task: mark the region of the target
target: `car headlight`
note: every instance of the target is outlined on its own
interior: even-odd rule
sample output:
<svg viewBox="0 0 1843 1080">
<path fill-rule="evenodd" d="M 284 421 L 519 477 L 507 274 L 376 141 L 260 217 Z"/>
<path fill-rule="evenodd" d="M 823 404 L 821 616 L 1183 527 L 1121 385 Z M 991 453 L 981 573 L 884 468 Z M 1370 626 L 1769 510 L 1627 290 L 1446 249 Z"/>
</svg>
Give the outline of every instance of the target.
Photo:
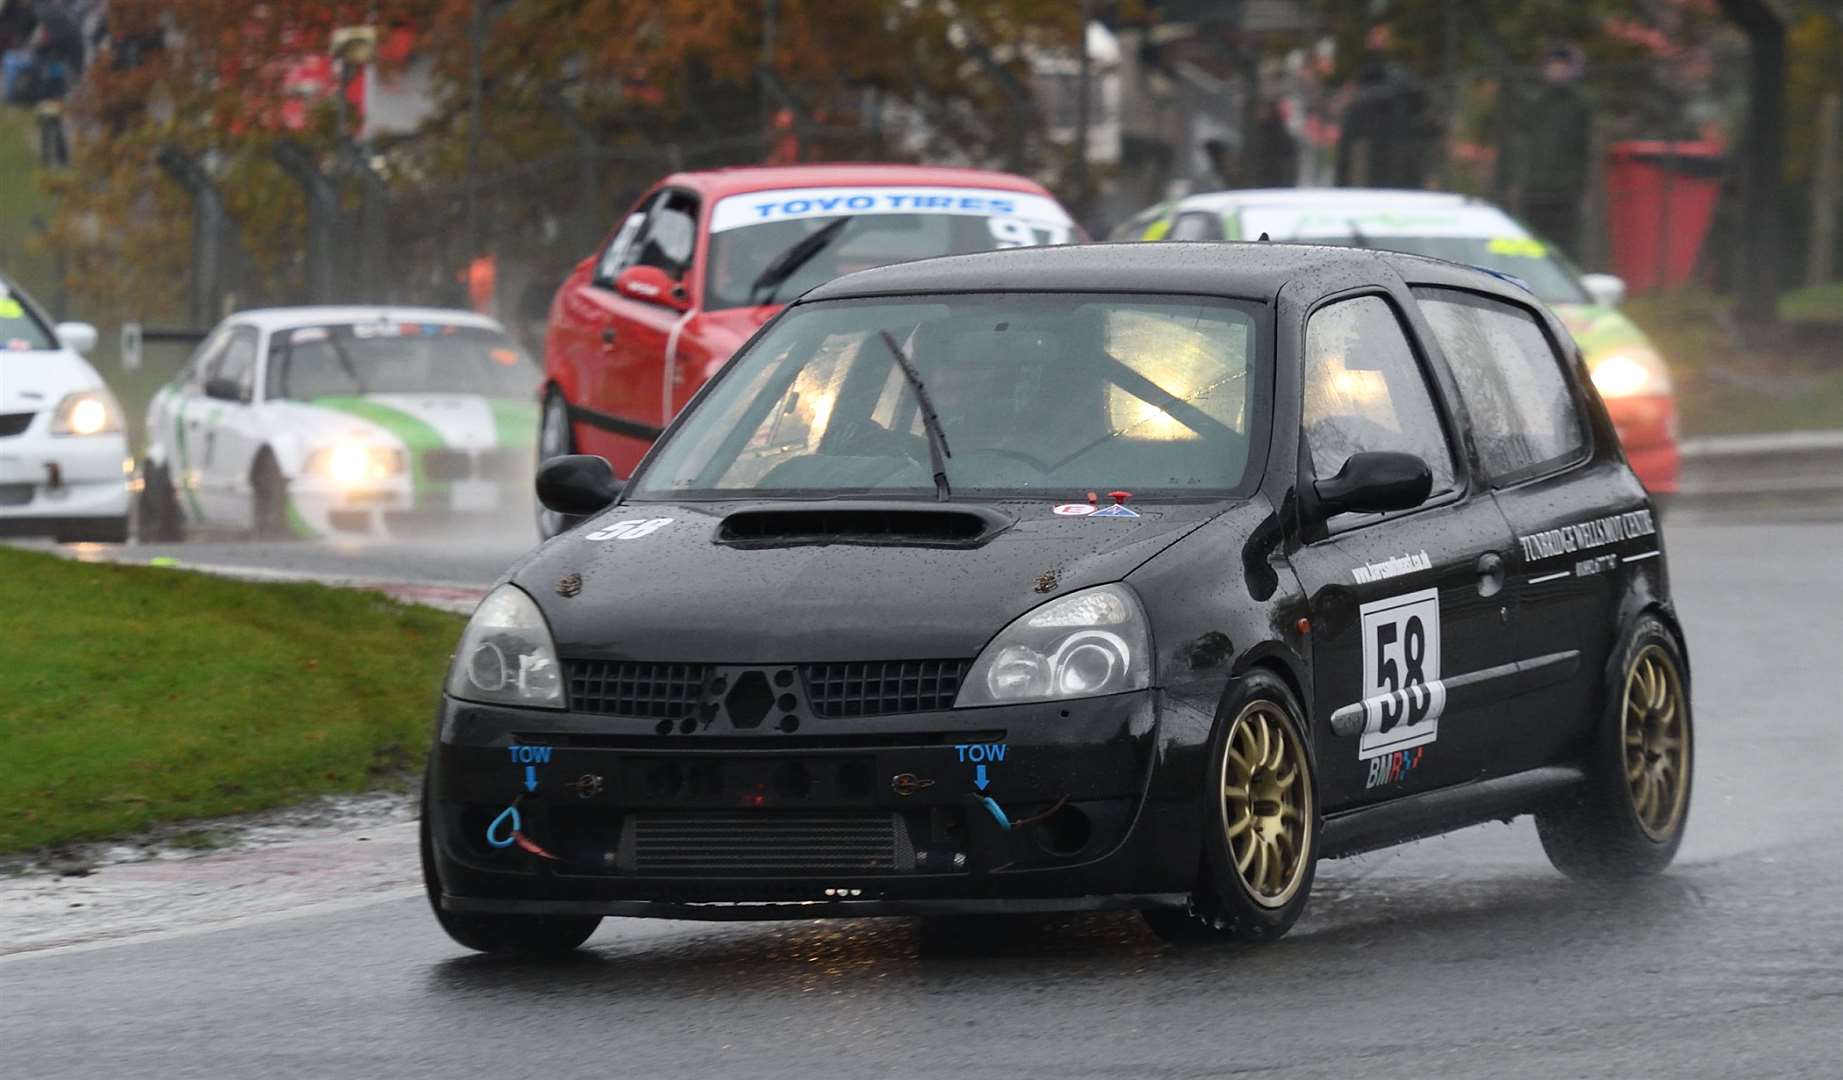
<svg viewBox="0 0 1843 1080">
<path fill-rule="evenodd" d="M 1079 591 L 1046 603 L 1018 618 L 992 639 L 974 662 L 956 697 L 955 707 L 1087 697 L 1147 688 L 1151 674 L 1150 637 L 1144 614 L 1134 594 L 1123 584 L 1108 584 Z"/>
<path fill-rule="evenodd" d="M 306 471 L 329 480 L 342 487 L 353 487 L 402 474 L 405 470 L 405 454 L 399 449 L 353 442 L 340 443 L 312 451 L 307 460 Z"/>
<path fill-rule="evenodd" d="M 54 413 L 50 430 L 53 435 L 87 436 L 121 431 L 123 426 L 120 409 L 106 390 L 88 390 L 70 393 L 61 400 Z"/>
<path fill-rule="evenodd" d="M 533 599 L 513 585 L 503 585 L 491 592 L 478 606 L 463 635 L 448 675 L 446 690 L 451 697 L 473 701 L 559 709 L 565 706 L 561 672 L 548 626 Z"/>
<path fill-rule="evenodd" d="M 1629 346 L 1608 353 L 1591 361 L 1590 366 L 1593 381 L 1602 398 L 1619 398 L 1670 394 L 1672 389 L 1666 365 L 1654 350 L 1641 346 Z"/>
</svg>

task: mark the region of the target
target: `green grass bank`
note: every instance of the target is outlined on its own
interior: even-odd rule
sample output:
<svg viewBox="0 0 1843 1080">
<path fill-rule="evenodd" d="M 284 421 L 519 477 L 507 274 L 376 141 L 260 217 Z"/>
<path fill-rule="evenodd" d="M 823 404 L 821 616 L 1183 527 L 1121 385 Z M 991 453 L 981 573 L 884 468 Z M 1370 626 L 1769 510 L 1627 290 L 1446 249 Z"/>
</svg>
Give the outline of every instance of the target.
<svg viewBox="0 0 1843 1080">
<path fill-rule="evenodd" d="M 380 784 L 419 764 L 430 734 L 440 679 L 465 619 L 460 616 L 400 603 L 374 593 L 305 584 L 252 584 L 163 568 L 73 562 L 43 554 L 0 547 L 0 782 L 0 853 L 129 833 L 161 822 L 256 811 L 324 793 L 356 791 Z"/>
</svg>

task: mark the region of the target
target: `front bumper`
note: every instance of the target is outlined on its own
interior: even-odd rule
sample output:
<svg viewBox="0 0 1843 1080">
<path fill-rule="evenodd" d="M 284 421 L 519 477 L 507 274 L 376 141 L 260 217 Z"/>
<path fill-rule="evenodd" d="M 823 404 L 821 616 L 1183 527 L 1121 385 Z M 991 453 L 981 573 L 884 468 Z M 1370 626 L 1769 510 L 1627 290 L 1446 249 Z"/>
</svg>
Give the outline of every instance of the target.
<svg viewBox="0 0 1843 1080">
<path fill-rule="evenodd" d="M 1665 394 L 1624 398 L 1609 398 L 1606 404 L 1629 464 L 1649 492 L 1655 495 L 1671 495 L 1679 491 L 1680 453 L 1678 443 L 1678 416 L 1673 398 Z"/>
<path fill-rule="evenodd" d="M 510 519 L 523 524 L 531 519 L 531 484 L 475 480 L 416 489 L 407 480 L 356 489 L 343 488 L 319 479 L 303 478 L 290 483 L 289 498 L 298 530 L 309 534 L 378 537 L 409 536 L 475 525 L 498 525 Z"/>
<path fill-rule="evenodd" d="M 39 415 L 23 434 L 0 439 L 0 533 L 16 535 L 57 532 L 86 523 L 122 519 L 129 513 L 131 469 L 125 437 L 117 433 L 88 436 L 52 436 L 41 431 L 49 425 L 49 412 Z"/>
<path fill-rule="evenodd" d="M 660 733 L 654 722 L 476 705 L 443 699 L 441 734 L 430 764 L 428 823 L 445 909 L 459 912 L 590 913 L 688 918 L 808 918 L 828 915 L 1146 906 L 1178 902 L 1195 881 L 1201 817 L 1195 784 L 1181 782 L 1160 724 L 1161 695 L 1148 691 L 1079 701 L 830 720 L 807 716 L 795 734 Z M 543 854 L 512 842 L 504 810 L 516 805 L 523 839 Z M 1002 826 L 985 799 L 990 798 L 1015 827 Z"/>
</svg>

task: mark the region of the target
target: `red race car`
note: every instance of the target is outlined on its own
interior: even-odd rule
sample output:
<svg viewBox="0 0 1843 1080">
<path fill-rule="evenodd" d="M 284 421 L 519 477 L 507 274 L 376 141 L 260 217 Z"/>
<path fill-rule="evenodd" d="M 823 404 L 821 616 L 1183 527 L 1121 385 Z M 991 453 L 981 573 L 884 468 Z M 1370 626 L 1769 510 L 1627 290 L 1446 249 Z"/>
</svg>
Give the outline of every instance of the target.
<svg viewBox="0 0 1843 1080">
<path fill-rule="evenodd" d="M 546 338 L 546 380 L 539 440 L 540 458 L 586 452 L 609 458 L 619 475 L 627 476 L 672 417 L 750 335 L 795 296 L 840 274 L 885 264 L 936 256 L 1085 239 L 1064 208 L 1042 186 L 1018 176 L 981 170 L 893 165 L 839 164 L 741 168 L 674 174 L 647 192 L 597 253 L 577 265 L 552 300 Z M 540 528 L 548 537 L 564 525 L 555 515 L 540 514 Z"/>
</svg>

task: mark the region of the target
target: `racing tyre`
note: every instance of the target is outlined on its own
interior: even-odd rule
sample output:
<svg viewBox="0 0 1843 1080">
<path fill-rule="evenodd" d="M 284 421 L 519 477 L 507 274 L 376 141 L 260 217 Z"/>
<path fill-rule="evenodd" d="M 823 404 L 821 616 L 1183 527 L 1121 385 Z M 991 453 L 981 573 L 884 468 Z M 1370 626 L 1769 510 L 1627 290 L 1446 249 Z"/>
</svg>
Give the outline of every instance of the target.
<svg viewBox="0 0 1843 1080">
<path fill-rule="evenodd" d="M 546 394 L 540 420 L 538 443 L 538 462 L 540 466 L 554 458 L 575 453 L 573 433 L 569 419 L 567 402 L 559 389 L 552 387 Z M 549 539 L 573 527 L 584 519 L 578 516 L 559 514 L 537 503 L 536 515 L 538 531 L 542 539 Z"/>
<path fill-rule="evenodd" d="M 1596 880 L 1631 878 L 1659 873 L 1671 862 L 1681 842 L 1689 808 L 1693 766 L 1693 734 L 1687 666 L 1675 637 L 1659 619 L 1645 614 L 1627 635 L 1610 676 L 1604 711 L 1590 745 L 1586 780 L 1575 796 L 1535 815 L 1542 846 L 1555 867 L 1571 877 Z"/>
<path fill-rule="evenodd" d="M 1315 873 L 1321 824 L 1313 769 L 1298 702 L 1283 680 L 1258 669 L 1239 680 L 1227 698 L 1214 737 L 1205 787 L 1204 849 L 1200 877 L 1187 910 L 1153 909 L 1142 913 L 1153 931 L 1169 940 L 1189 942 L 1266 943 L 1285 935 L 1304 909 Z"/>
<path fill-rule="evenodd" d="M 287 514 L 287 484 L 272 454 L 265 449 L 259 456 L 253 470 L 252 479 L 252 527 L 255 538 L 266 540 L 286 539 L 290 536 Z"/>
<path fill-rule="evenodd" d="M 593 934 L 601 922 L 601 916 L 537 916 L 455 913 L 444 910 L 440 904 L 441 888 L 434 860 L 427 776 L 424 778 L 419 831 L 421 865 L 426 893 L 436 920 L 447 935 L 458 944 L 478 952 L 535 956 L 558 956 L 575 950 Z"/>
<path fill-rule="evenodd" d="M 164 543 L 177 542 L 183 539 L 183 525 L 176 494 L 164 469 L 144 460 L 141 467 L 144 487 L 135 500 L 133 509 L 135 534 L 142 543 Z"/>
</svg>

